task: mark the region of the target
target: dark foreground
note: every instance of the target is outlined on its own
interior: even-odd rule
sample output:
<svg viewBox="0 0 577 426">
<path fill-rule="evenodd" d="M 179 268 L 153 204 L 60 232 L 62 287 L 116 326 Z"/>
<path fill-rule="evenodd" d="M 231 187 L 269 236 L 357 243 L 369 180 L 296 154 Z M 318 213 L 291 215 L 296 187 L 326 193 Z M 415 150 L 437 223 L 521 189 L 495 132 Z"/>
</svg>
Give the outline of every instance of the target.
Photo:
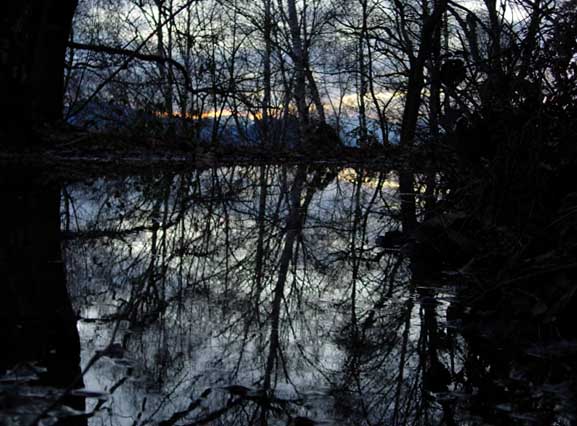
<svg viewBox="0 0 577 426">
<path fill-rule="evenodd" d="M 398 173 L 322 164 L 215 166 L 212 158 L 191 170 L 180 165 L 178 172 L 149 163 L 137 172 L 110 168 L 108 176 L 98 176 L 98 162 L 87 162 L 84 170 L 50 166 L 50 172 L 23 172 L 15 168 L 2 175 L 0 185 L 5 231 L 0 250 L 3 283 L 1 296 L 0 423 L 8 425 L 42 424 L 179 425 L 323 425 L 400 424 L 445 425 L 575 424 L 576 342 L 566 304 L 572 303 L 572 262 L 566 259 L 550 271 L 537 268 L 559 257 L 538 258 L 515 276 L 532 284 L 521 292 L 512 278 L 487 282 L 504 268 L 491 240 L 485 245 L 494 251 L 459 257 L 470 245 L 458 230 L 459 215 L 447 216 L 441 232 L 431 219 L 409 236 L 395 239 L 403 225 L 407 200 L 400 198 Z M 534 282 L 550 281 L 558 295 L 541 294 Z M 426 192 L 416 192 L 418 217 L 423 216 Z M 414 175 L 415 187 L 426 186 L 427 175 Z"/>
</svg>

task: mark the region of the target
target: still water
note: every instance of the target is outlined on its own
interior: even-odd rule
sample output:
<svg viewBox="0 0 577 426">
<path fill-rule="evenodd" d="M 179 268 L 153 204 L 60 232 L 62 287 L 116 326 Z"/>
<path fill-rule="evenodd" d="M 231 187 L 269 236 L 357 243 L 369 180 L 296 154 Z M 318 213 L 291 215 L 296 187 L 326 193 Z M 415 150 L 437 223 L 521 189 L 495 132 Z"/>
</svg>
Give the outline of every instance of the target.
<svg viewBox="0 0 577 426">
<path fill-rule="evenodd" d="M 466 332 L 461 315 L 469 309 L 460 294 L 463 277 L 442 265 L 417 266 L 437 259 L 421 255 L 418 262 L 405 250 L 383 250 L 375 242 L 379 237 L 402 228 L 397 174 L 345 168 L 259 165 L 121 177 L 78 178 L 64 183 L 31 177 L 19 179 L 18 184 L 3 182 L 4 199 L 13 207 L 3 213 L 8 230 L 0 252 L 6 279 L 2 308 L 4 352 L 0 369 L 0 423 L 9 425 L 56 424 L 133 426 L 156 425 L 406 425 L 573 424 L 572 391 L 562 383 L 534 382 L 530 368 L 505 349 Z"/>
</svg>

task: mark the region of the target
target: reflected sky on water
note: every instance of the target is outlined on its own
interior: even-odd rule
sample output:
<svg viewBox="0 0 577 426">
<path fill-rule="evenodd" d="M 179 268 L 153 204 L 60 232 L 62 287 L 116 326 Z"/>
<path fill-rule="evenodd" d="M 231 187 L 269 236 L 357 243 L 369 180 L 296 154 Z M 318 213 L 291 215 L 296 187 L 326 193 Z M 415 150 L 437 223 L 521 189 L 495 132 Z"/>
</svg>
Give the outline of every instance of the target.
<svg viewBox="0 0 577 426">
<path fill-rule="evenodd" d="M 562 383 L 534 377 L 529 365 L 500 346 L 462 328 L 462 318 L 467 309 L 459 292 L 464 279 L 424 249 L 414 250 L 415 241 L 386 251 L 375 242 L 402 229 L 403 211 L 396 173 L 302 165 L 288 166 L 262 165 L 195 170 L 185 173 L 82 179 L 48 187 L 33 180 L 18 188 L 4 184 L 3 189 L 15 207 L 10 213 L 14 225 L 7 233 L 16 254 L 3 263 L 12 290 L 4 293 L 5 306 L 25 306 L 12 309 L 3 337 L 15 348 L 14 357 L 4 355 L 0 369 L 0 419 L 6 424 L 143 425 L 406 425 L 571 424 L 571 391 Z M 416 212 L 421 215 L 428 178 L 415 176 Z M 40 384 L 46 392 L 40 398 L 28 394 Z M 34 221 L 43 212 L 54 220 Z M 22 304 L 22 291 L 32 295 Z M 62 289 L 48 294 L 37 289 Z"/>
<path fill-rule="evenodd" d="M 423 329 L 424 310 L 444 324 L 449 294 L 431 296 L 411 282 L 408 261 L 397 253 L 385 253 L 374 244 L 377 236 L 400 228 L 396 176 L 388 173 L 318 168 L 262 166 L 204 170 L 185 175 L 99 180 L 67 186 L 64 192 L 63 225 L 68 238 L 65 253 L 73 302 L 82 319 L 79 324 L 84 363 L 112 342 L 118 351 L 102 358 L 86 376 L 87 387 L 108 390 L 130 373 L 129 377 L 110 398 L 110 410 L 99 415 L 99 421 L 118 424 L 163 419 L 168 422 L 175 412 L 185 413 L 193 400 L 199 405 L 183 416 L 192 424 L 221 411 L 216 424 L 286 424 L 305 417 L 324 424 L 395 423 L 413 422 L 426 416 L 443 417 L 443 408 L 423 395 L 423 370 L 431 359 L 423 359 L 423 341 L 431 331 Z M 458 351 L 444 343 L 435 355 L 445 376 L 462 364 Z M 439 331 L 446 341 L 446 326 Z"/>
</svg>

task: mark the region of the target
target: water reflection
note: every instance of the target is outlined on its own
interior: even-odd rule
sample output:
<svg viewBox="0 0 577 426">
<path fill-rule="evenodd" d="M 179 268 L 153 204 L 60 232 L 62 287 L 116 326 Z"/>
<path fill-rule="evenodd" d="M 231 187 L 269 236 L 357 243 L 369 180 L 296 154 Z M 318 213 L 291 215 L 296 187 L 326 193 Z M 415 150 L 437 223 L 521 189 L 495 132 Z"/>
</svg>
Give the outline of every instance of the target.
<svg viewBox="0 0 577 426">
<path fill-rule="evenodd" d="M 6 219 L 17 224 L 8 231 L 10 248 L 21 235 L 34 235 L 33 243 L 11 254 L 3 245 L 2 257 L 8 276 L 28 280 L 31 289 L 50 282 L 28 302 L 44 326 L 19 340 L 21 348 L 47 341 L 66 342 L 59 355 L 58 381 L 49 384 L 60 392 L 81 387 L 77 416 L 65 418 L 96 425 L 293 425 L 524 424 L 528 418 L 503 409 L 519 394 L 500 392 L 498 382 L 509 376 L 513 365 L 485 348 L 476 335 L 458 332 L 464 309 L 452 285 L 439 281 L 439 258 L 422 249 L 394 248 L 388 251 L 375 246 L 380 236 L 400 236 L 399 230 L 414 230 L 432 191 L 420 187 L 431 178 L 407 176 L 397 179 L 394 173 L 321 167 L 260 165 L 196 170 L 186 173 L 86 180 L 46 189 L 27 184 L 19 190 L 3 185 L 12 209 Z M 1 298 L 10 335 L 31 309 L 13 310 L 19 292 Z M 17 350 L 3 359 L 2 369 L 24 358 L 53 369 L 42 353 Z M 552 407 L 540 409 L 552 424 L 571 424 Z M 68 295 L 58 240 L 65 238 L 63 254 L 67 272 Z M 75 382 L 81 364 L 86 369 L 82 383 Z M 60 265 L 50 273 L 46 265 Z M 399 196 L 409 181 L 411 189 Z M 60 399 L 59 406 L 72 405 Z"/>
<path fill-rule="evenodd" d="M 0 290 L 0 340 L 2 347 L 0 354 L 0 421 L 4 424 L 51 424 L 60 418 L 60 424 L 86 424 L 85 419 L 77 415 L 84 412 L 84 398 L 70 395 L 67 390 L 82 388 L 82 378 L 80 368 L 80 344 L 75 317 L 67 292 L 65 271 L 60 248 L 60 190 L 58 186 L 41 184 L 39 176 L 32 172 L 25 177 L 13 172 L 0 175 L 0 191 L 3 195 L 2 221 L 4 228 L 0 246 L 0 275 L 2 279 Z"/>
<path fill-rule="evenodd" d="M 427 298 L 411 282 L 408 261 L 395 253 L 380 253 L 373 243 L 378 235 L 400 228 L 401 207 L 396 194 L 396 180 L 392 174 L 318 168 L 261 166 L 204 170 L 185 175 L 127 179 L 71 185 L 66 188 L 63 219 L 68 240 L 66 252 L 75 304 L 81 313 L 85 359 L 113 342 L 119 352 L 98 363 L 86 379 L 94 388 L 109 388 L 130 374 L 111 398 L 110 410 L 100 416 L 116 423 L 127 416 L 140 422 L 240 424 L 294 424 L 309 419 L 326 424 L 388 423 L 402 424 L 447 416 L 444 409 L 422 395 L 435 389 L 433 374 L 423 375 L 423 369 L 443 371 L 440 348 L 431 349 L 437 340 L 437 317 L 445 305 L 420 301 Z"/>
</svg>

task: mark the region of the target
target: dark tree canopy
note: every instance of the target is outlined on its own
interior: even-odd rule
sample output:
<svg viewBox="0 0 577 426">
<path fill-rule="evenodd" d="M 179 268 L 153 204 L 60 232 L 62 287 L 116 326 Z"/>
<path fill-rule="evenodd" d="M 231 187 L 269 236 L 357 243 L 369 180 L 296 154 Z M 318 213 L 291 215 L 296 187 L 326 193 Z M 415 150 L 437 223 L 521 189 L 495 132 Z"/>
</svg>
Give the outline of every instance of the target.
<svg viewBox="0 0 577 426">
<path fill-rule="evenodd" d="M 62 114 L 64 56 L 77 0 L 25 0 L 16 2 L 5 2 L 2 7 L 0 22 L 0 98 L 1 110 L 9 112 L 3 115 L 3 128 L 9 128 L 21 121 L 35 123 L 58 120 Z"/>
</svg>

